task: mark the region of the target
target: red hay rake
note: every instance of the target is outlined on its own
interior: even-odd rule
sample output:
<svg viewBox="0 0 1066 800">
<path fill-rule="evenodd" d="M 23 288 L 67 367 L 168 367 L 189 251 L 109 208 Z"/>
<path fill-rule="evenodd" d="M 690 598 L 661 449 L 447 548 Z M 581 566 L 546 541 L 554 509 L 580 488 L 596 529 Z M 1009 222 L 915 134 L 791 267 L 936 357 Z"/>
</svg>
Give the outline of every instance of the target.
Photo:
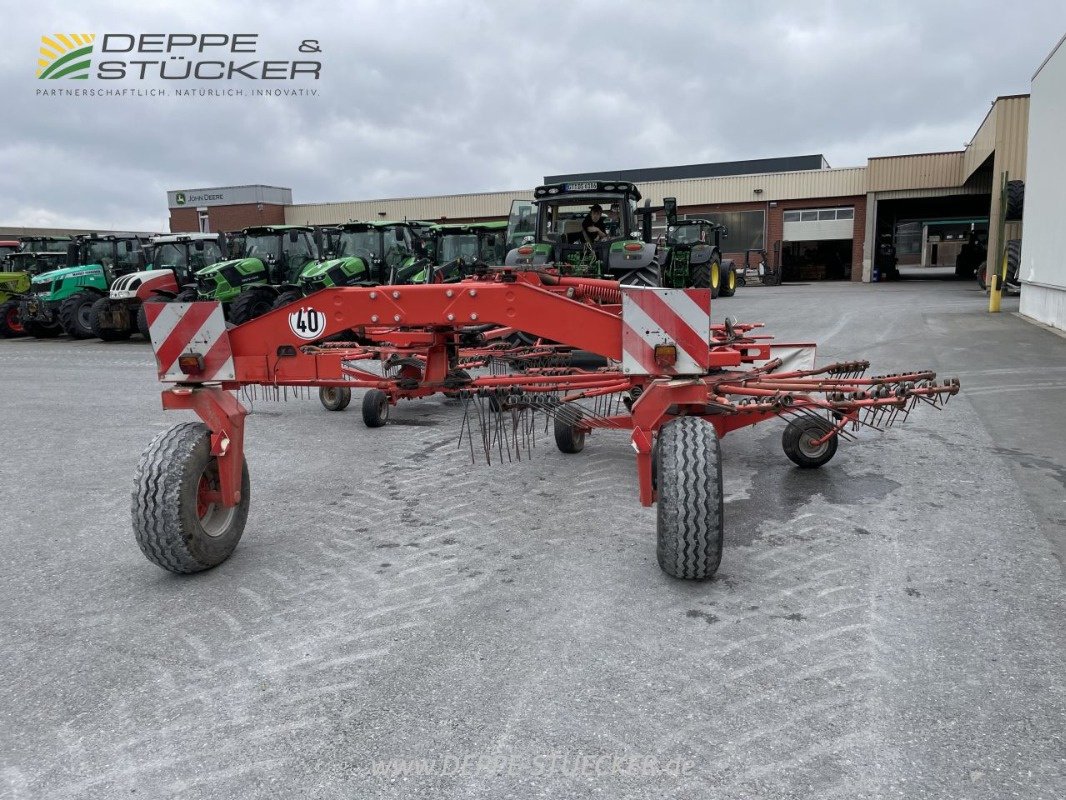
<svg viewBox="0 0 1066 800">
<path fill-rule="evenodd" d="M 468 401 L 462 428 L 474 453 L 473 419 L 479 424 L 486 457 L 511 455 L 537 411 L 552 419 L 557 447 L 564 453 L 580 453 L 590 430 L 603 428 L 631 430 L 641 504 L 657 504 L 658 563 L 668 574 L 685 579 L 709 579 L 720 563 L 724 533 L 720 437 L 733 430 L 779 417 L 789 419 L 781 441 L 786 455 L 800 467 L 820 467 L 834 457 L 839 439 L 851 439 L 862 426 L 880 430 L 904 419 L 920 402 L 939 408 L 960 389 L 958 379 L 939 381 L 931 370 L 866 377 L 867 361 L 843 362 L 815 368 L 813 343 L 776 343 L 755 324 L 711 324 L 709 291 L 621 287 L 615 282 L 562 277 L 552 271 L 497 270 L 456 284 L 328 289 L 227 331 L 218 303 L 153 304 L 146 307 L 161 380 L 175 385 L 162 391 L 163 408 L 195 410 L 204 423 L 183 423 L 158 436 L 141 457 L 134 496 L 133 525 L 141 549 L 153 563 L 175 572 L 195 572 L 224 562 L 239 541 L 248 511 L 249 479 L 243 451 L 245 409 L 234 393 L 252 387 L 318 389 L 327 408 L 344 408 L 354 389 L 363 389 L 362 415 L 369 428 L 383 425 L 396 402 L 441 393 Z M 342 336 L 355 341 L 322 341 Z"/>
</svg>

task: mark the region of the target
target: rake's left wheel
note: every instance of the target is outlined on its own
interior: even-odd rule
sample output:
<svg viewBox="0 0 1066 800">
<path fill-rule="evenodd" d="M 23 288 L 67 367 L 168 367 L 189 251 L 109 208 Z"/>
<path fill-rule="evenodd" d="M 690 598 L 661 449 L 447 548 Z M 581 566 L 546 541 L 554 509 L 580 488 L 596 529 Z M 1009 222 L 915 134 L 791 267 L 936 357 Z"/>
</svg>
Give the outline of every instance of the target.
<svg viewBox="0 0 1066 800">
<path fill-rule="evenodd" d="M 724 536 L 724 515 L 721 455 L 717 432 L 712 424 L 698 417 L 678 417 L 662 426 L 654 452 L 654 478 L 657 489 L 657 556 L 660 567 L 671 576 L 687 580 L 704 580 L 713 576 L 720 565 Z"/>
<path fill-rule="evenodd" d="M 218 461 L 210 452 L 210 432 L 202 422 L 185 422 L 159 434 L 142 454 L 136 473 L 132 502 L 132 521 L 137 543 L 148 560 L 160 567 L 173 573 L 192 573 L 215 567 L 229 558 L 243 534 L 250 503 L 250 481 L 246 462 L 242 473 L 240 502 L 235 506 L 226 506 L 221 503 Z"/>
<path fill-rule="evenodd" d="M 558 449 L 564 454 L 577 454 L 583 450 L 585 443 L 586 431 L 578 425 L 581 419 L 580 409 L 570 406 L 561 408 L 554 421 L 554 436 Z"/>
<path fill-rule="evenodd" d="M 324 408 L 331 411 L 342 411 L 350 404 L 351 398 L 351 389 L 344 387 L 322 387 L 319 391 L 320 401 Z"/>
<path fill-rule="evenodd" d="M 810 418 L 791 419 L 782 435 L 782 446 L 786 456 L 801 468 L 818 468 L 829 462 L 837 451 L 838 441 L 835 435 L 823 442 L 814 444 L 832 430 L 830 424 Z"/>
</svg>

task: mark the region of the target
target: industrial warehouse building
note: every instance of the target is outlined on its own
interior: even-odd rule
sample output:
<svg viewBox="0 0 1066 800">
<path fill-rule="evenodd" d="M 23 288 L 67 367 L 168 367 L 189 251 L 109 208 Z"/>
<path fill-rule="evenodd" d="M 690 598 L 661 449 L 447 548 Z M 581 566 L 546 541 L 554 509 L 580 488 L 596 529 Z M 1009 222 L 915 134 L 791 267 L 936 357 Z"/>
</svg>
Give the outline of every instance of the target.
<svg viewBox="0 0 1066 800">
<path fill-rule="evenodd" d="M 1063 38 L 1033 76 L 1028 163 L 1028 172 L 1032 177 L 1026 184 L 1024 246 L 1022 247 L 1020 276 L 1025 285 L 1020 301 L 1020 313 L 1044 323 L 1066 331 L 1066 261 L 1061 244 L 1063 210 L 1066 206 L 1066 162 L 1062 154 L 1063 132 L 1066 128 L 1066 48 Z"/>
<path fill-rule="evenodd" d="M 726 256 L 743 263 L 747 251 L 766 249 L 773 263 L 782 265 L 787 278 L 802 280 L 875 280 L 875 252 L 884 235 L 892 237 L 901 266 L 953 266 L 960 248 L 973 236 L 987 241 L 989 252 L 996 253 L 1000 235 L 1000 186 L 1005 177 L 1025 180 L 1030 95 L 997 97 L 971 141 L 962 151 L 871 157 L 865 166 L 831 169 L 822 155 L 565 175 L 545 176 L 544 183 L 596 178 L 632 181 L 655 206 L 665 197 L 676 197 L 682 215 L 710 218 L 727 226 Z M 496 192 L 293 205 L 290 191 L 276 187 L 248 186 L 173 191 L 168 193 L 172 231 L 229 230 L 255 224 L 277 223 L 321 225 L 357 220 L 414 219 L 460 221 L 505 219 L 513 200 L 530 200 L 533 188 Z M 1019 237 L 1018 223 L 1006 227 L 1006 239 Z"/>
</svg>

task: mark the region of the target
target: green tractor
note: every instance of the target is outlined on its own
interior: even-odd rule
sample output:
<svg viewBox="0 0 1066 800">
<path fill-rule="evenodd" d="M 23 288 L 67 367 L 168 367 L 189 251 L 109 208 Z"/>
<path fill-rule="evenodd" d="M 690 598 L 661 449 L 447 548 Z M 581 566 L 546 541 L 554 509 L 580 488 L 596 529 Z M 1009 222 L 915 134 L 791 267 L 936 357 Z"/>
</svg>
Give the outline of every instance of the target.
<svg viewBox="0 0 1066 800">
<path fill-rule="evenodd" d="M 661 261 L 655 244 L 650 241 L 650 216 L 645 215 L 643 228 L 638 228 L 637 220 L 640 191 L 628 182 L 583 181 L 539 186 L 535 189 L 533 202 L 516 200 L 512 205 L 505 238 L 508 243 L 519 243 L 506 254 L 505 265 L 522 267 L 553 264 L 564 274 L 614 279 L 628 285 L 659 286 Z M 594 207 L 611 210 L 601 218 L 608 238 L 592 241 L 583 228 L 583 220 L 592 214 Z"/>
<path fill-rule="evenodd" d="M 327 287 L 361 285 L 376 285 L 402 282 L 401 276 L 408 274 L 414 275 L 429 264 L 423 244 L 412 222 L 350 222 L 335 227 L 326 232 L 327 259 L 307 266 L 300 275 L 296 286 L 288 288 L 277 296 L 273 307 L 279 307 L 295 301 L 305 295 Z"/>
<path fill-rule="evenodd" d="M 152 239 L 149 258 L 151 266 L 148 270 L 130 273 L 114 280 L 108 295 L 97 300 L 90 309 L 90 325 L 95 336 L 105 341 L 127 340 L 133 332 L 138 332 L 148 339 L 148 329 L 144 303 L 166 302 L 175 298 L 184 286 L 195 285 L 195 272 L 222 260 L 226 242 L 222 234 L 198 233 L 182 233 L 158 236 Z"/>
<path fill-rule="evenodd" d="M 738 283 L 737 269 L 732 261 L 722 259 L 721 248 L 721 238 L 727 235 L 725 226 L 703 219 L 677 220 L 676 198 L 665 198 L 664 202 L 667 224 L 665 242 L 660 251 L 662 267 L 662 286 L 674 288 L 710 288 L 712 298 L 734 296 Z"/>
<path fill-rule="evenodd" d="M 501 265 L 506 257 L 506 220 L 474 223 L 436 224 L 427 227 L 423 236 L 427 246 L 427 255 L 432 261 L 432 265 L 415 264 L 398 271 L 396 283 L 456 282 L 471 274 L 476 266 Z"/>
<path fill-rule="evenodd" d="M 21 322 L 28 332 L 40 338 L 55 336 L 63 331 L 75 338 L 93 338 L 90 315 L 93 304 L 107 293 L 112 283 L 120 276 L 143 269 L 145 265 L 145 249 L 149 242 L 147 236 L 135 234 L 92 234 L 78 237 L 68 246 L 67 267 L 36 275 L 32 280 L 30 293 L 20 300 Z"/>
<path fill-rule="evenodd" d="M 0 264 L 0 337 L 9 338 L 32 334 L 23 324 L 19 308 L 21 300 L 27 297 L 34 276 L 65 267 L 67 263 L 67 248 L 70 241 L 69 237 L 23 237 L 20 243 L 22 250 L 9 253 Z"/>
<path fill-rule="evenodd" d="M 268 312 L 282 295 L 293 290 L 306 267 L 318 261 L 318 246 L 314 228 L 307 226 L 271 225 L 243 229 L 241 233 L 242 256 L 217 263 L 196 272 L 196 288 L 183 290 L 175 299 L 181 302 L 199 299 L 220 301 L 224 304 L 231 322 L 241 324 Z"/>
</svg>

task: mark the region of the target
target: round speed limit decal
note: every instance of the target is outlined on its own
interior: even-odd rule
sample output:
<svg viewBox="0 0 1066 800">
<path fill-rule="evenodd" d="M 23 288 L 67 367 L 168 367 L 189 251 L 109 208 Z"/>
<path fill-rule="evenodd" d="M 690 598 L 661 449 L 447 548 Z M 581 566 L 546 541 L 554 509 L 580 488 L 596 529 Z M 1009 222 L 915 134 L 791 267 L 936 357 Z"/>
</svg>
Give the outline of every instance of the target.
<svg viewBox="0 0 1066 800">
<path fill-rule="evenodd" d="M 302 307 L 290 313 L 288 318 L 290 327 L 294 334 L 305 340 L 311 340 L 323 337 L 326 325 L 326 314 L 311 308 Z"/>
</svg>

